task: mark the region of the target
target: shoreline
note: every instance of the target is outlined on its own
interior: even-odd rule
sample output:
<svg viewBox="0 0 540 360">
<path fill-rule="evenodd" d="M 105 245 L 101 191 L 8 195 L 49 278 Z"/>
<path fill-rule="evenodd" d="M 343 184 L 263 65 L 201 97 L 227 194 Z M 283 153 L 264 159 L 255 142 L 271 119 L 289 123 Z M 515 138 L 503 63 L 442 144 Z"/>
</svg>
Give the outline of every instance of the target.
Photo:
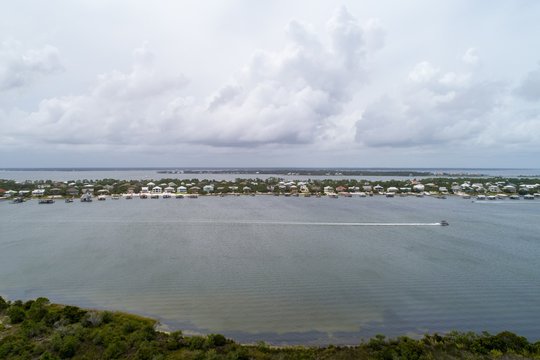
<svg viewBox="0 0 540 360">
<path fill-rule="evenodd" d="M 412 358 L 436 358 L 443 357 L 449 359 L 474 358 L 498 358 L 502 356 L 525 358 L 540 356 L 540 341 L 533 342 L 509 331 L 503 331 L 497 334 L 452 331 L 445 333 L 425 334 L 414 339 L 405 335 L 387 339 L 384 335 L 376 335 L 368 339 L 358 339 L 357 343 L 349 345 L 275 345 L 260 341 L 253 343 L 239 343 L 220 334 L 187 335 L 180 331 L 164 331 L 159 329 L 159 322 L 155 319 L 124 312 L 80 308 L 75 306 L 50 303 L 46 298 L 24 301 L 7 301 L 0 297 L 0 357 L 5 359 L 18 358 L 92 358 L 151 358 L 158 356 L 165 359 L 202 358 L 225 359 L 281 359 L 285 358 L 322 359 L 340 358 L 347 359 Z"/>
</svg>

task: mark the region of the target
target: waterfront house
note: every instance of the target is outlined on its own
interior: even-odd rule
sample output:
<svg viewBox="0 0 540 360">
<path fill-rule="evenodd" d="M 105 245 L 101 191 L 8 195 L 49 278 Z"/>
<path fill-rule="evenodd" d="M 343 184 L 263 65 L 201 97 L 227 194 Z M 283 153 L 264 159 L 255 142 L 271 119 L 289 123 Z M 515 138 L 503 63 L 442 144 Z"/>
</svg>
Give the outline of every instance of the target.
<svg viewBox="0 0 540 360">
<path fill-rule="evenodd" d="M 373 188 L 374 191 L 378 192 L 382 192 L 384 189 L 381 185 L 377 184 L 379 185 L 375 185 Z"/>
<path fill-rule="evenodd" d="M 177 193 L 187 193 L 187 188 L 184 186 L 179 186 L 177 189 Z"/>
<path fill-rule="evenodd" d="M 326 186 L 323 188 L 323 192 L 326 194 L 330 193 L 334 193 L 334 188 L 330 186 Z"/>
<path fill-rule="evenodd" d="M 168 186 L 163 189 L 164 193 L 169 194 L 173 193 L 175 189 L 173 187 L 169 186 Z"/>
<path fill-rule="evenodd" d="M 141 189 L 140 193 L 143 194 L 148 194 L 149 192 L 149 187 L 141 187 Z"/>
<path fill-rule="evenodd" d="M 389 187 L 388 189 L 387 187 L 387 192 L 392 193 L 396 193 L 400 190 L 398 188 L 394 187 Z"/>
<path fill-rule="evenodd" d="M 75 196 L 79 194 L 79 190 L 78 189 L 74 187 L 71 187 L 66 190 L 66 195 L 73 196 Z"/>
<path fill-rule="evenodd" d="M 337 188 L 336 186 L 336 190 L 339 194 L 341 192 L 346 192 L 348 190 L 347 187 L 343 186 L 338 186 Z"/>
<path fill-rule="evenodd" d="M 424 185 L 419 183 L 420 184 L 416 184 L 413 186 L 413 190 L 416 192 L 423 192 L 425 191 L 425 187 Z"/>
<path fill-rule="evenodd" d="M 163 191 L 162 187 L 158 186 L 154 186 L 151 190 L 151 193 L 154 194 L 161 194 Z"/>
<path fill-rule="evenodd" d="M 37 189 L 33 190 L 31 194 L 33 195 L 31 196 L 43 196 L 45 193 L 45 189 Z"/>
<path fill-rule="evenodd" d="M 453 183 L 451 187 L 452 192 L 455 193 L 460 192 L 461 190 L 461 186 L 459 184 L 455 183 Z"/>
<path fill-rule="evenodd" d="M 214 191 L 214 185 L 210 185 L 210 184 L 208 185 L 204 185 L 203 187 L 203 191 L 207 193 L 215 192 Z"/>
</svg>

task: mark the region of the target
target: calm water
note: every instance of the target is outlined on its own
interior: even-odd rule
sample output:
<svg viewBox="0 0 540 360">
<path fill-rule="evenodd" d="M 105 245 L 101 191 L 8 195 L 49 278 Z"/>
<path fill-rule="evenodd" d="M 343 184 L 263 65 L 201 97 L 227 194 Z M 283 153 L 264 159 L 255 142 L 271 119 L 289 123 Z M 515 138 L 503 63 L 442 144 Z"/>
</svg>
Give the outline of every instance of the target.
<svg viewBox="0 0 540 360">
<path fill-rule="evenodd" d="M 0 294 L 11 299 L 45 296 L 54 301 L 90 307 L 124 310 L 156 317 L 168 327 L 197 332 L 221 332 L 240 341 L 250 342 L 262 339 L 277 344 L 310 343 L 353 343 L 378 333 L 394 336 L 456 329 L 493 332 L 511 330 L 535 340 L 540 339 L 540 200 L 473 203 L 469 200 L 420 198 L 294 198 L 259 196 L 255 197 L 202 197 L 198 199 L 108 200 L 103 202 L 41 205 L 34 201 L 18 204 L 0 203 Z M 451 226 L 346 226 L 342 223 L 433 223 L 447 219 Z"/>
<path fill-rule="evenodd" d="M 336 176 L 292 175 L 252 174 L 162 174 L 152 169 L 141 169 L 137 170 L 121 169 L 99 170 L 82 170 L 0 170 L 0 179 L 6 179 L 19 181 L 32 180 L 52 180 L 57 181 L 92 180 L 98 180 L 108 178 L 123 180 L 150 180 L 166 178 L 179 179 L 210 179 L 218 181 L 231 181 L 237 178 L 255 178 L 266 179 L 270 177 L 276 177 L 283 178 L 288 181 L 297 180 L 320 179 L 362 179 L 370 181 L 382 181 L 394 179 L 399 180 L 405 180 L 413 178 L 421 179 L 425 177 L 393 176 Z M 511 177 L 524 176 L 536 177 L 540 176 L 540 169 L 385 169 L 387 170 L 412 171 L 416 170 L 436 173 L 461 174 L 474 174 L 478 175 Z"/>
</svg>

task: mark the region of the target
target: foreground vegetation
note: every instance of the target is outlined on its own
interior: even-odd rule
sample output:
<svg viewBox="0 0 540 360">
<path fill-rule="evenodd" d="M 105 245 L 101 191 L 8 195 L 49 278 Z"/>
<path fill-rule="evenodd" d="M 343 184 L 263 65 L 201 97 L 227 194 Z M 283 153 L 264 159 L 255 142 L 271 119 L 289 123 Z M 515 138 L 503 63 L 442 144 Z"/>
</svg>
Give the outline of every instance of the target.
<svg viewBox="0 0 540 360">
<path fill-rule="evenodd" d="M 503 332 L 496 335 L 453 332 L 445 335 L 426 335 L 420 340 L 403 337 L 388 339 L 380 335 L 354 346 L 342 347 L 335 346 L 317 347 L 272 347 L 262 343 L 254 345 L 240 345 L 218 334 L 203 336 L 185 336 L 179 331 L 168 333 L 156 331 L 156 321 L 138 316 L 115 312 L 86 310 L 75 307 L 52 304 L 45 297 L 34 300 L 7 302 L 0 296 L 0 359 L 215 359 L 487 359 L 500 358 L 509 359 L 540 358 L 540 341 L 532 344 L 525 338 L 509 332 Z"/>
</svg>

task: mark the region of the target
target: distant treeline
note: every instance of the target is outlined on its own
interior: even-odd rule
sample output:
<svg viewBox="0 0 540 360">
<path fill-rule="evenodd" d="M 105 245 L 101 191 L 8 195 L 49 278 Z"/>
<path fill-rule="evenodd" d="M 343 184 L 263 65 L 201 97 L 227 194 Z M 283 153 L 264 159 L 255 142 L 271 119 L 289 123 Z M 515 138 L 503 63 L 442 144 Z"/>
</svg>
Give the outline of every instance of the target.
<svg viewBox="0 0 540 360">
<path fill-rule="evenodd" d="M 212 169 L 208 170 L 198 169 L 172 170 L 158 170 L 157 173 L 164 174 L 228 174 L 251 175 L 255 174 L 270 175 L 287 175 L 310 176 L 402 176 L 407 177 L 430 176 L 434 176 L 434 172 L 411 170 L 377 170 L 355 169 L 319 169 L 277 168 L 275 169 Z M 445 174 L 448 176 L 454 176 L 451 174 Z M 471 175 L 475 177 L 480 175 Z"/>
<path fill-rule="evenodd" d="M 494 335 L 485 332 L 481 334 L 452 332 L 445 335 L 426 335 L 420 339 L 412 339 L 405 336 L 387 340 L 382 334 L 353 346 L 295 347 L 273 347 L 263 342 L 253 345 L 241 345 L 219 334 L 211 334 L 204 336 L 184 336 L 180 330 L 170 333 L 156 331 L 156 320 L 118 312 L 87 310 L 76 307 L 52 304 L 45 297 L 24 302 L 20 301 L 7 302 L 0 296 L 0 359 L 156 359 L 365 359 L 483 359 L 502 358 L 507 359 L 540 358 L 540 341 L 531 344 L 526 338 L 507 331 Z"/>
</svg>

